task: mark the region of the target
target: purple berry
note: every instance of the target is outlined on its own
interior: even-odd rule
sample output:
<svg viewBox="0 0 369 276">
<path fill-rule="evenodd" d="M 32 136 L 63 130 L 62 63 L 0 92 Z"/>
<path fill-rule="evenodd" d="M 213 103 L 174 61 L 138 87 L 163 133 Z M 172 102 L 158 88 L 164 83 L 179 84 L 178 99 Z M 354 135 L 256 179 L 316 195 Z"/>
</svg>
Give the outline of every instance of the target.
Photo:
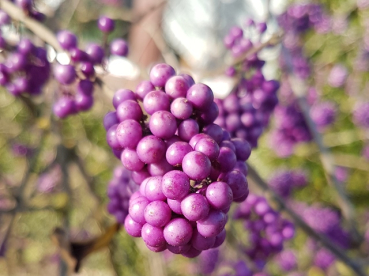
<svg viewBox="0 0 369 276">
<path fill-rule="evenodd" d="M 114 21 L 110 18 L 105 16 L 101 16 L 98 20 L 98 28 L 103 32 L 104 32 L 108 33 L 113 31 L 115 26 L 115 25 Z"/>
<path fill-rule="evenodd" d="M 175 70 L 169 65 L 162 63 L 164 64 L 158 64 L 153 67 L 150 72 L 150 80 L 153 85 L 157 87 L 164 87 L 168 79 L 175 75 Z"/>
<path fill-rule="evenodd" d="M 72 32 L 65 30 L 61 31 L 57 34 L 57 39 L 61 47 L 65 50 L 69 50 L 73 48 L 77 47 L 77 42 L 78 44 L 77 37 Z"/>
<path fill-rule="evenodd" d="M 128 45 L 126 41 L 118 38 L 118 39 L 113 40 L 110 45 L 110 50 L 111 54 L 124 57 L 128 55 Z"/>
</svg>

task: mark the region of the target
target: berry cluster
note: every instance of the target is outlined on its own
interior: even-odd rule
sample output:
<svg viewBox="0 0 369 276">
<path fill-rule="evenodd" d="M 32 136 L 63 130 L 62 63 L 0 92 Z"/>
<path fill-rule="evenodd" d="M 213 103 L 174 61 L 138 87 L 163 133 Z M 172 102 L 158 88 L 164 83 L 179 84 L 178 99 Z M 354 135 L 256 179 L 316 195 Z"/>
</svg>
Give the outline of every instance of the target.
<svg viewBox="0 0 369 276">
<path fill-rule="evenodd" d="M 38 95 L 42 92 L 42 88 L 48 80 L 50 73 L 50 65 L 47 59 L 47 54 L 44 48 L 35 46 L 29 38 L 22 38 L 16 47 L 6 42 L 6 40 L 0 35 L 0 49 L 6 53 L 6 58 L 4 62 L 0 64 L 0 85 L 5 87 L 9 93 L 15 96 L 19 96 L 25 93 L 32 95 Z M 4 23 L 10 22 L 1 17 L 1 12 L 0 14 L 0 26 Z"/>
<path fill-rule="evenodd" d="M 311 70 L 309 61 L 304 54 L 303 43 L 300 42 L 300 36 L 308 31 L 309 29 L 314 28 L 318 31 L 324 32 L 323 31 L 326 20 L 326 18 L 320 5 L 312 4 L 301 5 L 300 3 L 289 7 L 286 12 L 279 16 L 278 20 L 279 24 L 285 32 L 284 38 L 282 42 L 282 53 L 280 56 L 280 64 L 283 71 L 288 72 L 293 71 L 295 75 L 302 79 L 306 79 L 310 76 Z"/>
<path fill-rule="evenodd" d="M 310 116 L 320 131 L 321 130 L 322 130 L 333 123 L 336 117 L 336 107 L 334 103 L 329 101 L 325 101 L 323 102 L 318 102 L 313 105 L 310 110 Z"/>
<path fill-rule="evenodd" d="M 251 49 L 252 49 L 253 45 L 252 41 L 248 38 L 244 37 L 244 32 L 242 28 L 238 26 L 235 26 L 230 29 L 228 33 L 223 40 L 225 47 L 231 51 L 232 56 L 236 58 L 241 56 Z M 248 20 L 245 24 L 249 32 L 256 31 L 260 37 L 264 33 L 267 28 L 266 22 L 256 23 L 252 20 Z M 227 71 L 229 75 L 233 75 L 232 72 L 235 72 L 231 68 L 230 67 Z"/>
<path fill-rule="evenodd" d="M 249 246 L 245 249 L 245 253 L 261 268 L 263 268 L 268 258 L 277 253 L 282 251 L 284 242 L 291 239 L 294 235 L 295 231 L 293 224 L 281 217 L 280 214 L 272 209 L 264 197 L 253 195 L 255 194 L 250 194 L 244 202 L 240 204 L 235 213 L 235 219 L 245 219 L 244 225 L 249 233 Z"/>
<path fill-rule="evenodd" d="M 285 30 L 290 32 L 301 33 L 305 32 L 314 27 L 317 30 L 322 30 L 322 26 L 327 16 L 324 12 L 321 5 L 317 4 L 295 4 L 289 6 L 286 12 L 279 16 L 278 21 L 279 25 Z"/>
<path fill-rule="evenodd" d="M 275 80 L 265 80 L 262 69 L 266 61 L 259 59 L 257 53 L 244 59 L 239 67 L 232 67 L 227 70 L 226 75 L 233 76 L 237 74 L 242 76 L 240 81 L 236 86 L 232 93 L 223 100 L 217 100 L 219 111 L 219 116 L 215 122 L 229 131 L 232 136 L 243 138 L 249 142 L 252 147 L 256 147 L 259 136 L 262 134 L 263 130 L 268 124 L 270 116 L 278 102 L 276 93 L 279 88 L 279 83 Z M 245 53 L 254 46 L 249 39 L 243 37 L 243 29 L 234 26 L 224 40 L 225 46 L 232 51 L 233 56 L 237 56 Z M 264 27 L 256 28 L 261 34 L 265 31 L 266 27 L 265 23 L 262 23 Z"/>
<path fill-rule="evenodd" d="M 293 152 L 293 146 L 298 143 L 311 141 L 312 137 L 308 127 L 304 118 L 300 110 L 296 101 L 294 101 L 288 105 L 278 105 L 276 108 L 274 113 L 275 117 L 275 129 L 271 132 L 270 141 L 271 146 L 279 157 L 286 157 L 290 156 Z"/>
<path fill-rule="evenodd" d="M 85 47 L 85 52 L 78 47 L 78 41 L 76 35 L 69 31 L 65 30 L 57 33 L 57 39 L 61 47 L 68 52 L 71 60 L 71 64 L 64 65 L 60 64 L 56 65 L 54 69 L 54 74 L 55 78 L 61 85 L 61 95 L 54 105 L 53 111 L 56 116 L 60 118 L 64 118 L 70 115 L 89 110 L 93 105 L 94 100 L 92 96 L 94 88 L 95 74 L 94 66 L 99 65 L 103 65 L 105 56 L 105 51 L 103 47 L 95 43 L 91 43 Z M 128 47 L 126 42 L 122 39 L 114 39 L 110 45 L 110 55 L 126 56 L 128 53 Z M 98 19 L 98 26 L 105 36 L 114 30 L 114 21 L 107 17 L 103 16 Z M 78 80 L 76 85 L 76 78 Z"/>
<path fill-rule="evenodd" d="M 219 116 L 215 122 L 226 129 L 234 136 L 242 138 L 248 141 L 252 147 L 257 147 L 258 140 L 264 129 L 268 125 L 271 114 L 278 101 L 276 94 L 279 87 L 278 81 L 273 80 L 267 81 L 263 79 L 261 85 L 257 86 L 255 85 L 246 89 L 249 82 L 244 79 L 238 86 L 237 90 L 233 92 L 223 100 L 218 99 L 216 100 L 219 107 Z"/>
<path fill-rule="evenodd" d="M 286 249 L 279 253 L 275 258 L 280 268 L 285 272 L 289 272 L 295 270 L 297 267 L 297 260 L 296 255 L 294 251 L 290 249 Z"/>
<path fill-rule="evenodd" d="M 131 172 L 126 169 L 122 166 L 115 168 L 113 176 L 108 185 L 107 193 L 109 200 L 107 207 L 109 213 L 115 216 L 116 220 L 121 224 L 124 224 L 125 219 L 128 214 L 129 200 L 131 196 L 139 187 L 132 181 L 131 176 Z"/>
<path fill-rule="evenodd" d="M 174 69 L 166 64 L 158 64 L 151 69 L 149 81 L 144 81 L 137 86 L 136 93 L 126 89 L 117 90 L 113 98 L 113 104 L 117 111 L 107 113 L 104 119 L 104 125 L 107 130 L 107 142 L 124 166 L 132 172 L 132 178 L 140 187 L 140 191 L 131 196 L 128 215 L 125 222 L 126 232 L 135 237 L 142 237 L 148 248 L 154 251 L 162 251 L 167 249 L 174 253 L 194 258 L 204 250 L 219 246 L 225 239 L 225 226 L 229 209 L 232 201 L 239 202 L 245 200 L 248 194 L 248 187 L 246 178 L 247 170 L 245 163 L 251 152 L 249 144 L 240 138 L 230 139 L 229 133 L 213 122 L 218 114 L 218 108 L 214 100 L 213 93 L 209 87 L 201 83 L 195 84 L 189 75 L 176 75 Z M 142 101 L 143 111 L 138 101 Z"/>
<path fill-rule="evenodd" d="M 301 202 L 295 202 L 291 203 L 291 207 L 299 214 L 300 214 L 307 224 L 316 231 L 320 233 L 325 235 L 338 245 L 346 249 L 349 247 L 350 243 L 349 235 L 343 228 L 341 224 L 342 223 L 341 218 L 338 212 L 330 208 L 316 205 L 309 206 Z"/>
<path fill-rule="evenodd" d="M 275 172 L 273 176 L 269 179 L 268 183 L 270 187 L 272 187 L 275 192 L 282 197 L 286 198 L 289 197 L 294 187 L 295 188 L 300 188 L 306 185 L 307 185 L 307 177 L 303 170 L 280 170 L 276 172 Z"/>
</svg>

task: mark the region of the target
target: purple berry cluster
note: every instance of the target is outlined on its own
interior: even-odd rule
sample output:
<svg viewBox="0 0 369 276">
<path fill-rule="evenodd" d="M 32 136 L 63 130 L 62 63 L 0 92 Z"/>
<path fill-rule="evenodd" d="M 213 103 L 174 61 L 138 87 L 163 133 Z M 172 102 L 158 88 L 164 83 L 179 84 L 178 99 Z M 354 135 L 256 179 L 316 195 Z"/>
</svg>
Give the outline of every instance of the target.
<svg viewBox="0 0 369 276">
<path fill-rule="evenodd" d="M 369 102 L 360 102 L 362 103 L 357 103 L 355 107 L 354 106 L 353 116 L 353 120 L 356 125 L 365 129 L 369 129 Z"/>
<path fill-rule="evenodd" d="M 216 99 L 219 109 L 219 116 L 215 122 L 230 132 L 232 137 L 237 137 L 242 138 L 248 141 L 252 147 L 256 147 L 258 140 L 264 129 L 268 124 L 270 116 L 278 102 L 277 94 L 276 93 L 279 88 L 279 82 L 275 80 L 265 80 L 262 69 L 266 61 L 259 59 L 257 53 L 245 58 L 239 67 L 232 67 L 227 70 L 226 75 L 233 76 L 239 73 L 242 77 L 232 93 L 222 100 Z M 235 57 L 244 53 L 253 47 L 252 42 L 248 39 L 243 37 L 243 32 L 241 28 L 234 26 L 224 40 L 225 46 L 230 49 Z M 243 45 L 247 43 L 243 41 L 248 41 L 246 49 Z M 261 33 L 266 30 L 260 27 Z"/>
<path fill-rule="evenodd" d="M 278 21 L 279 25 L 285 30 L 290 32 L 301 33 L 305 32 L 312 28 L 318 29 L 322 23 L 327 16 L 324 12 L 321 5 L 317 4 L 294 4 L 289 6 L 287 10 L 283 14 L 279 16 Z"/>
<path fill-rule="evenodd" d="M 103 47 L 96 43 L 91 43 L 87 45 L 84 51 L 78 48 L 78 40 L 76 35 L 69 31 L 65 30 L 57 33 L 57 39 L 61 47 L 68 52 L 71 60 L 71 64 L 64 65 L 60 64 L 56 65 L 54 69 L 54 74 L 55 78 L 61 85 L 61 94 L 59 98 L 55 103 L 53 109 L 55 115 L 60 118 L 66 118 L 67 116 L 91 109 L 94 103 L 93 96 L 95 77 L 95 70 L 94 66 L 100 65 L 104 65 L 105 59 L 105 51 Z M 128 53 L 128 47 L 126 42 L 122 39 L 114 39 L 110 45 L 110 55 L 126 56 Z M 98 19 L 98 27 L 104 34 L 108 34 L 114 30 L 114 21 L 107 17 L 103 16 Z"/>
<path fill-rule="evenodd" d="M 307 31 L 312 28 L 320 28 L 324 21 L 325 16 L 320 5 L 312 4 L 296 4 L 289 7 L 286 12 L 279 16 L 278 20 L 279 24 L 285 32 L 285 34 L 282 43 L 282 53 L 280 56 L 280 63 L 282 70 L 289 72 L 289 71 L 293 71 L 299 78 L 306 79 L 310 76 L 311 70 L 309 61 L 304 54 L 304 52 L 300 37 Z"/>
<path fill-rule="evenodd" d="M 294 101 L 288 105 L 278 105 L 276 108 L 274 113 L 275 117 L 275 126 L 274 130 L 270 133 L 270 144 L 273 150 L 281 157 L 286 157 L 290 156 L 293 152 L 293 146 L 298 143 L 311 141 L 312 139 L 309 129 L 296 101 Z"/>
<path fill-rule="evenodd" d="M 109 202 L 107 206 L 108 212 L 113 215 L 114 215 L 119 224 L 123 224 L 128 214 L 129 201 L 131 196 L 134 192 L 138 190 L 138 186 L 132 180 L 131 176 L 131 172 L 126 169 L 122 166 L 115 168 L 113 176 L 109 183 L 107 190 L 107 194 L 109 198 Z"/>
<path fill-rule="evenodd" d="M 273 210 L 264 197 L 250 194 L 247 199 L 238 206 L 234 215 L 235 219 L 241 220 L 245 220 L 244 225 L 249 234 L 249 244 L 247 248 L 245 248 L 245 252 L 248 256 L 251 259 L 262 269 L 270 257 L 282 251 L 284 242 L 293 238 L 295 231 L 294 225 L 290 222 L 282 218 L 279 213 Z"/>
<path fill-rule="evenodd" d="M 229 133 L 213 122 L 218 115 L 218 108 L 214 100 L 213 93 L 209 87 L 200 83 L 196 84 L 188 74 L 176 75 L 174 69 L 166 64 L 158 64 L 153 67 L 150 73 L 150 81 L 144 81 L 139 84 L 135 93 L 127 89 L 118 89 L 113 98 L 113 104 L 116 110 L 107 114 L 104 119 L 104 125 L 107 130 L 107 142 L 127 170 L 132 171 L 132 179 L 140 186 L 140 190 L 131 196 L 129 207 L 129 213 L 125 222 L 125 229 L 132 236 L 142 238 L 150 250 L 158 252 L 167 249 L 171 252 L 189 257 L 196 257 L 204 250 L 217 247 L 224 242 L 225 236 L 224 227 L 227 221 L 227 213 L 233 201 L 238 202 L 245 200 L 248 194 L 248 186 L 246 178 L 247 170 L 245 163 L 251 152 L 251 148 L 245 140 L 238 138 L 231 139 Z"/>
<path fill-rule="evenodd" d="M 326 101 L 322 102 L 318 102 L 311 106 L 310 111 L 310 116 L 314 123 L 315 123 L 319 130 L 323 130 L 334 122 L 336 117 L 336 106 L 333 102 L 329 101 Z"/>
<path fill-rule="evenodd" d="M 227 35 L 225 36 L 223 41 L 226 48 L 230 50 L 233 57 L 237 58 L 248 52 L 249 50 L 253 48 L 253 42 L 248 38 L 244 37 L 244 32 L 242 28 L 238 26 L 233 26 L 229 31 Z M 252 20 L 251 20 L 246 23 L 246 27 L 247 27 L 249 32 L 254 30 L 261 36 L 265 32 L 267 28 L 266 22 L 256 23 Z M 236 71 L 231 69 L 234 67 L 227 69 L 228 75 L 235 75 L 231 73 Z"/>
<path fill-rule="evenodd" d="M 332 209 L 327 207 L 323 207 L 319 205 L 315 205 L 309 206 L 301 202 L 295 202 L 291 203 L 291 207 L 299 214 L 300 214 L 307 224 L 316 231 L 320 233 L 325 235 L 338 245 L 345 249 L 349 248 L 350 242 L 348 233 L 343 229 L 342 225 L 342 221 L 340 216 L 338 212 Z"/>
<path fill-rule="evenodd" d="M 285 272 L 289 272 L 295 270 L 297 267 L 297 261 L 296 254 L 293 250 L 289 249 L 286 249 L 279 253 L 275 258 L 280 268 Z"/>
<path fill-rule="evenodd" d="M 234 136 L 247 140 L 252 147 L 257 147 L 258 140 L 264 129 L 268 125 L 271 114 L 278 102 L 276 94 L 280 84 L 274 80 L 265 81 L 260 70 L 259 74 L 256 72 L 254 76 L 258 75 L 263 78 L 259 84 L 248 85 L 252 82 L 245 79 L 239 84 L 237 91 L 233 92 L 223 100 L 217 99 L 216 101 L 219 108 L 219 116 L 215 122 L 226 129 Z"/>
<path fill-rule="evenodd" d="M 307 185 L 307 177 L 305 172 L 301 170 L 279 170 L 274 173 L 274 175 L 269 179 L 268 183 L 271 188 L 279 195 L 284 198 L 286 198 L 290 196 L 293 189 L 295 188 L 299 188 L 303 187 Z"/>
<path fill-rule="evenodd" d="M 6 55 L 5 63 L 0 63 L 0 85 L 6 88 L 9 93 L 15 96 L 19 96 L 23 94 L 38 95 L 42 92 L 42 88 L 48 80 L 50 73 L 50 65 L 47 59 L 47 54 L 44 48 L 35 46 L 29 38 L 22 38 L 16 47 L 10 44 L 0 35 L 0 48 Z M 0 11 L 0 26 L 11 22 L 1 16 L 3 11 Z"/>
</svg>

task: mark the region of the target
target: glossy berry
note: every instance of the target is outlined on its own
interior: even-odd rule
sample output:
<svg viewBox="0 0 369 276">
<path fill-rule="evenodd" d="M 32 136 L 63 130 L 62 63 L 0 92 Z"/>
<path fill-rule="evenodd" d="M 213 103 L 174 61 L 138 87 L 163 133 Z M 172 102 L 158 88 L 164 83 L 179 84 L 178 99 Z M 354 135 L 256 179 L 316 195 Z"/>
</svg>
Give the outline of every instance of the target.
<svg viewBox="0 0 369 276">
<path fill-rule="evenodd" d="M 108 33 L 113 31 L 115 26 L 115 25 L 114 21 L 110 18 L 105 16 L 101 16 L 98 20 L 98 28 L 103 32 L 104 32 Z"/>
</svg>

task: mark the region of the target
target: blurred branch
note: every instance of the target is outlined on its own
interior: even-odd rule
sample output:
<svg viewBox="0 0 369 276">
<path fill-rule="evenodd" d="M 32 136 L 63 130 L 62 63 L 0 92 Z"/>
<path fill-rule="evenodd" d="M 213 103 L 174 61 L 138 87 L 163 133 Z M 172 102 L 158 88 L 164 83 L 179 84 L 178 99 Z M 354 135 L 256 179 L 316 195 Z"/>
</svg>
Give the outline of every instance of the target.
<svg viewBox="0 0 369 276">
<path fill-rule="evenodd" d="M 74 149 L 74 162 L 75 162 L 83 177 L 84 177 L 87 184 L 87 186 L 92 196 L 93 196 L 97 203 L 101 203 L 102 201 L 102 200 L 97 194 L 95 191 L 95 182 L 93 177 L 92 177 L 88 174 L 83 161 L 75 151 Z"/>
<path fill-rule="evenodd" d="M 16 214 L 13 214 L 11 217 L 8 227 L 4 235 L 4 237 L 2 241 L 1 242 L 0 247 L 0 251 L 4 249 L 6 247 L 6 243 L 7 243 L 10 236 L 13 225 L 15 220 Z"/>
<path fill-rule="evenodd" d="M 334 156 L 334 160 L 336 165 L 340 166 L 345 167 L 362 170 L 365 171 L 369 171 L 369 163 L 365 158 L 347 154 L 339 154 L 335 153 Z"/>
<path fill-rule="evenodd" d="M 365 140 L 366 139 L 365 135 L 360 134 L 356 131 L 348 130 L 344 131 L 324 134 L 323 139 L 323 143 L 328 147 L 334 147 L 353 143 L 359 141 Z"/>
<path fill-rule="evenodd" d="M 319 242 L 328 249 L 339 259 L 349 266 L 357 275 L 362 276 L 367 275 L 361 266 L 359 265 L 350 258 L 347 255 L 343 250 L 325 236 L 316 232 L 307 224 L 301 219 L 299 215 L 292 210 L 285 204 L 285 200 L 278 196 L 259 175 L 252 166 L 249 165 L 248 179 L 251 180 L 249 183 L 252 188 L 257 190 L 263 193 L 267 199 L 271 201 L 277 205 L 279 211 L 285 214 L 292 219 L 296 226 L 300 227 L 304 232 Z"/>
<path fill-rule="evenodd" d="M 355 218 L 355 213 L 354 208 L 347 195 L 344 189 L 343 185 L 340 184 L 335 175 L 335 166 L 334 157 L 327 147 L 324 145 L 321 133 L 318 130 L 315 124 L 312 120 L 309 113 L 309 106 L 305 97 L 307 89 L 304 82 L 296 77 L 290 76 L 289 81 L 291 85 L 292 90 L 296 97 L 301 111 L 307 124 L 311 134 L 320 151 L 320 159 L 326 174 L 327 181 L 330 186 L 336 191 L 337 202 L 341 209 L 350 229 L 351 235 L 355 243 L 360 244 L 362 240 L 362 238 L 357 229 L 357 225 Z"/>
<path fill-rule="evenodd" d="M 31 173 L 34 169 L 36 165 L 43 145 L 48 132 L 47 130 L 43 130 L 40 136 L 40 141 L 39 145 L 35 151 L 33 155 L 31 160 L 29 161 L 29 165 L 27 170 L 24 175 L 18 189 L 16 191 L 14 195 L 15 198 L 17 202 L 18 208 L 22 206 L 24 198 L 24 190 L 27 183 L 31 175 Z"/>
<path fill-rule="evenodd" d="M 63 51 L 58 42 L 54 34 L 46 27 L 35 20 L 27 16 L 23 11 L 8 0 L 1 0 L 1 7 L 12 19 L 23 23 L 30 30 L 34 33 L 41 39 L 45 42 L 49 44 L 53 47 L 58 51 Z"/>
<path fill-rule="evenodd" d="M 18 96 L 18 98 L 26 105 L 29 110 L 32 116 L 32 117 L 36 118 L 37 116 L 40 112 L 39 107 L 30 100 L 29 98 L 22 95 Z"/>
<path fill-rule="evenodd" d="M 114 239 L 112 239 L 108 247 L 109 251 L 109 256 L 110 262 L 112 266 L 115 276 L 119 276 L 120 267 L 120 263 L 117 262 L 114 257 L 114 251 L 116 251 L 116 245 Z"/>
</svg>

